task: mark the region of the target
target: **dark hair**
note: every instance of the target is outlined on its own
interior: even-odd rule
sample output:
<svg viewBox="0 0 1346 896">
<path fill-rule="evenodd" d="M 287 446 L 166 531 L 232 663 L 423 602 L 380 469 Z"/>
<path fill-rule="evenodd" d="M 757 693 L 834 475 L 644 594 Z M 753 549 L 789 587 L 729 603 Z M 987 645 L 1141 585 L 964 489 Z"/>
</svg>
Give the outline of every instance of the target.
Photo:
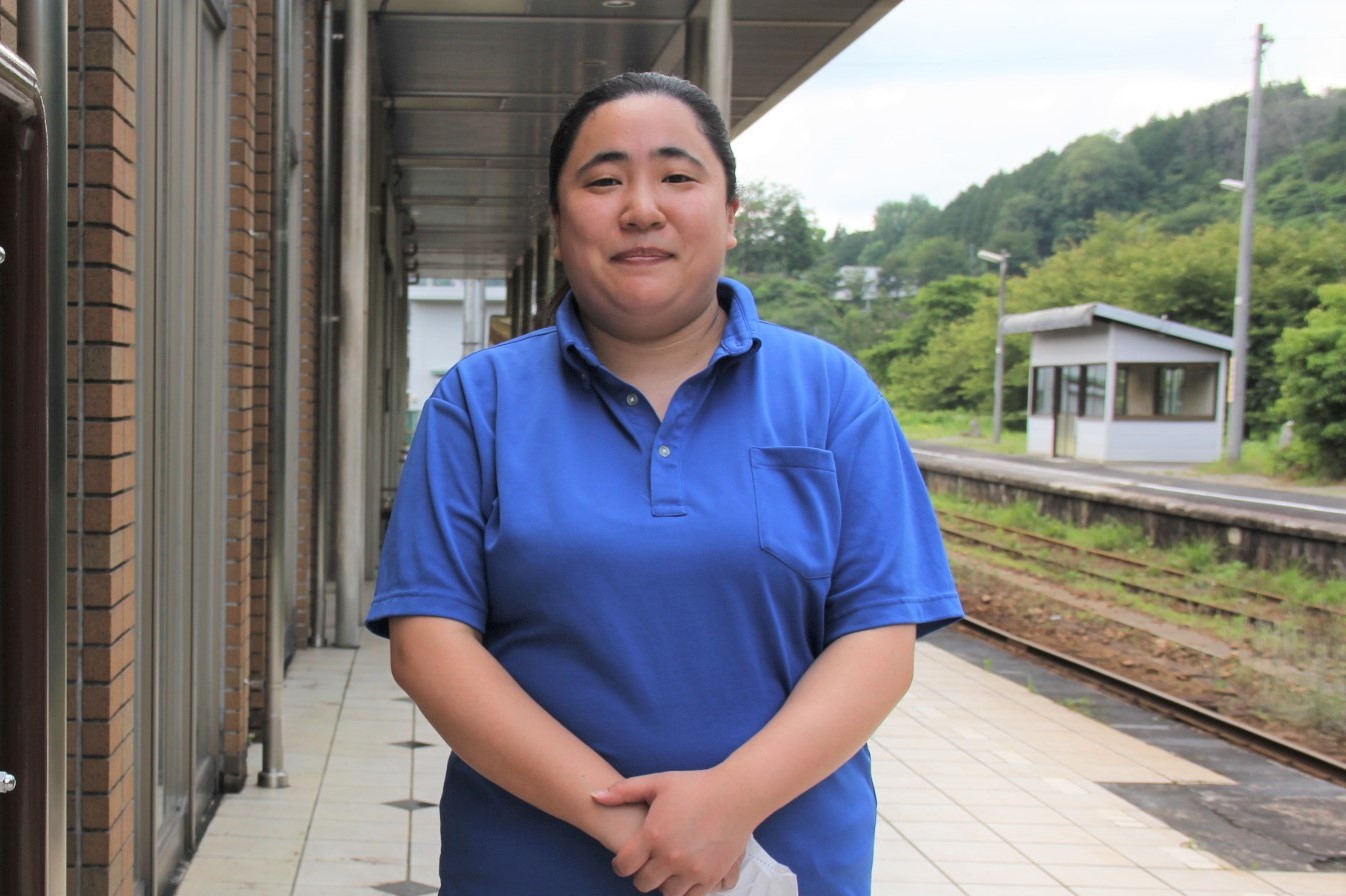
<svg viewBox="0 0 1346 896">
<path fill-rule="evenodd" d="M 731 202 L 737 195 L 736 166 L 727 127 L 716 105 L 706 93 L 690 82 L 680 78 L 655 72 L 619 74 L 584 93 L 567 112 L 558 125 L 551 143 L 549 165 L 549 205 L 553 213 L 559 213 L 558 187 L 560 172 L 569 156 L 583 124 L 597 108 L 609 102 L 640 94 L 662 94 L 680 101 L 696 115 L 701 132 L 709 142 L 724 168 L 727 180 L 726 203 Z"/>
</svg>

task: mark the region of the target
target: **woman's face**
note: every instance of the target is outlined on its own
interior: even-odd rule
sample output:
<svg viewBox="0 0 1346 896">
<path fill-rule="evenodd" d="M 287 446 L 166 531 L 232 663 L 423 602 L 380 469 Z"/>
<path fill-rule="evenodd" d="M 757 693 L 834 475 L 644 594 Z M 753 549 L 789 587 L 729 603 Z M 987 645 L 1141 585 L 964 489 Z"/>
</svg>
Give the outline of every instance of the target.
<svg viewBox="0 0 1346 896">
<path fill-rule="evenodd" d="M 599 106 L 583 124 L 557 181 L 556 252 L 587 322 L 622 340 L 655 341 L 686 328 L 715 301 L 716 285 L 727 251 L 736 244 L 732 227 L 739 202 L 727 202 L 726 173 L 692 111 L 680 101 L 663 94 L 637 94 Z"/>
</svg>

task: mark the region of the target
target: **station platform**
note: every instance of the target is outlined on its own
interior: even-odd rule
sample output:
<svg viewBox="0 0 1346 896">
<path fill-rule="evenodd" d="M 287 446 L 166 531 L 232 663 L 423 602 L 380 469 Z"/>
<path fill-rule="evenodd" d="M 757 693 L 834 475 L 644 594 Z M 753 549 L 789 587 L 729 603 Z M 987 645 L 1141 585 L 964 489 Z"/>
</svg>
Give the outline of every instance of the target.
<svg viewBox="0 0 1346 896">
<path fill-rule="evenodd" d="M 1228 757 L 1227 750 L 1159 722 L 1131 716 L 1109 725 L 1105 695 L 1088 695 L 987 651 L 954 632 L 920 642 L 915 685 L 871 741 L 879 806 L 873 896 L 1204 896 L 1344 896 L 1346 867 L 1338 860 L 1314 871 L 1312 844 L 1301 854 L 1268 846 L 1266 835 L 1236 822 L 1192 833 L 1183 794 L 1208 794 L 1252 785 L 1283 796 L 1303 794 L 1316 809 L 1346 821 L 1346 790 L 1314 781 L 1237 781 L 1267 772 L 1260 760 Z M 448 748 L 390 678 L 387 643 L 365 632 L 359 649 L 302 649 L 294 659 L 285 686 L 285 768 L 290 786 L 280 789 L 249 788 L 224 798 L 181 882 L 178 896 L 421 896 L 438 892 L 437 804 Z M 260 770 L 261 750 L 255 746 L 249 767 Z M 1218 757 L 1218 768 L 1193 757 Z"/>
</svg>

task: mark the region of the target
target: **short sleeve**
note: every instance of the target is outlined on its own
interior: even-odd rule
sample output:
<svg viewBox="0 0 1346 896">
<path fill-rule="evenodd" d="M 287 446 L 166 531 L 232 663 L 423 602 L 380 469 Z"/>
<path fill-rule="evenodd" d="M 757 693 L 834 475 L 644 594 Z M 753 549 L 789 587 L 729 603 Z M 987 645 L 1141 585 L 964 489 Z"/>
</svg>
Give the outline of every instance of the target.
<svg viewBox="0 0 1346 896">
<path fill-rule="evenodd" d="M 400 616 L 436 616 L 456 619 L 480 631 L 486 626 L 487 604 L 484 568 L 484 531 L 493 506 L 492 439 L 489 410 L 469 402 L 456 372 L 451 372 L 424 405 L 400 479 L 382 549 L 374 597 L 365 625 L 376 634 L 387 637 L 389 618 Z"/>
<path fill-rule="evenodd" d="M 916 624 L 919 637 L 947 625 L 963 615 L 935 514 L 918 466 L 887 402 L 873 389 L 874 398 L 835 434 L 831 448 L 835 456 L 842 502 L 842 526 L 827 611 L 827 641 L 858 630 L 893 624 Z"/>
</svg>

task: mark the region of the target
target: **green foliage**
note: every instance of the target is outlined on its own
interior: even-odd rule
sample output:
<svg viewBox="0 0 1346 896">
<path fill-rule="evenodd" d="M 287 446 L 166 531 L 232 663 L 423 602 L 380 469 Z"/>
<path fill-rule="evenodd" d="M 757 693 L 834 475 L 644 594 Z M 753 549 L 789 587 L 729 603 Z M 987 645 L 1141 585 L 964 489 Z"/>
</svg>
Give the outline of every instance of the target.
<svg viewBox="0 0 1346 896">
<path fill-rule="evenodd" d="M 1275 347 L 1275 356 L 1280 372 L 1281 397 L 1276 407 L 1277 411 L 1295 423 L 1295 439 L 1287 451 L 1290 461 L 1314 474 L 1335 479 L 1346 477 L 1346 364 L 1346 284 L 1324 285 L 1319 291 L 1320 305 L 1307 313 L 1303 326 L 1286 328 Z"/>
<path fill-rule="evenodd" d="M 903 314 L 901 325 L 885 338 L 858 355 L 881 386 L 891 385 L 895 362 L 914 360 L 924 353 L 935 334 L 972 313 L 996 288 L 992 278 L 988 287 L 988 278 L 956 277 L 934 283 L 904 300 L 901 306 Z M 929 410 L 933 407 L 910 404 L 905 406 Z"/>
<path fill-rule="evenodd" d="M 729 254 L 728 270 L 735 275 L 768 273 L 797 274 L 810 268 L 824 253 L 823 235 L 813 222 L 812 213 L 804 208 L 801 194 L 794 188 L 762 182 L 752 182 L 740 186 L 740 208 L 734 225 L 738 244 Z"/>
<path fill-rule="evenodd" d="M 1262 210 L 1278 221 L 1316 221 L 1324 217 L 1346 217 L 1346 178 L 1341 176 L 1346 170 L 1346 138 L 1334 140 L 1321 140 L 1308 145 L 1296 156 L 1282 159 L 1259 179 L 1258 204 Z"/>
<path fill-rule="evenodd" d="M 826 340 L 853 352 L 862 351 L 883 338 L 897 325 L 899 317 L 896 304 L 885 296 L 869 304 L 832 298 L 836 290 L 835 277 L 826 271 L 816 270 L 804 277 L 789 277 L 782 274 L 742 275 L 743 282 L 753 291 L 762 318 Z"/>
<path fill-rule="evenodd" d="M 1141 162 L 1134 144 L 1114 140 L 1102 134 L 1082 138 L 1066 148 L 1046 187 L 1046 197 L 1056 208 L 1054 242 L 1075 242 L 1088 236 L 1094 219 L 1100 212 L 1127 213 L 1139 210 L 1143 199 L 1152 185 L 1153 175 Z"/>
</svg>

